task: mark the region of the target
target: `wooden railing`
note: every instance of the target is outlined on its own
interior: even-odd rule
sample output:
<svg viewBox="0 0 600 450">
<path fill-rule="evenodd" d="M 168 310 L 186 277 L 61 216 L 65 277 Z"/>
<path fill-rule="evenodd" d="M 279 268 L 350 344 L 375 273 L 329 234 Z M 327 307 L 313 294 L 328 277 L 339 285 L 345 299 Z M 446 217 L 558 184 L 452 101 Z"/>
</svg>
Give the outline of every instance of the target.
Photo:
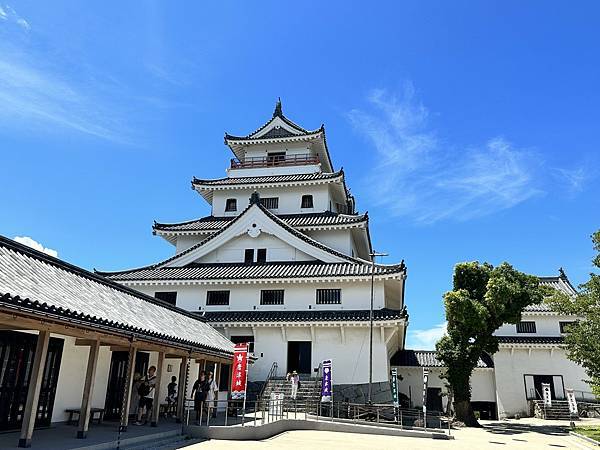
<svg viewBox="0 0 600 450">
<path fill-rule="evenodd" d="M 307 165 L 319 164 L 320 161 L 318 156 L 307 154 L 300 154 L 296 155 L 292 155 L 267 157 L 247 157 L 242 160 L 235 158 L 231 159 L 231 169 L 253 168 L 274 167 L 284 166 Z"/>
</svg>

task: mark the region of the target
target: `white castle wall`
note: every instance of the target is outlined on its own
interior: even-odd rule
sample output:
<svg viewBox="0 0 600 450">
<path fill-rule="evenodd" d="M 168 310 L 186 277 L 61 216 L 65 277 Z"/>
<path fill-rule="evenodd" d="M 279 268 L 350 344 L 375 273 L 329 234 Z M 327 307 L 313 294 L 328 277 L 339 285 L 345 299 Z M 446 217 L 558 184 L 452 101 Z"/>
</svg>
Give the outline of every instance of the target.
<svg viewBox="0 0 600 450">
<path fill-rule="evenodd" d="M 495 333 L 496 335 L 501 336 L 561 336 L 559 322 L 564 321 L 573 321 L 576 319 L 572 316 L 560 315 L 555 314 L 547 315 L 522 313 L 522 321 L 534 321 L 536 324 L 536 333 L 517 333 L 515 324 L 503 324 Z"/>
<path fill-rule="evenodd" d="M 562 375 L 564 387 L 586 392 L 591 390 L 585 381 L 587 377 L 582 367 L 567 359 L 564 349 L 555 349 L 552 353 L 550 349 L 516 349 L 511 353 L 510 349 L 502 348 L 493 356 L 495 367 L 495 379 L 498 396 L 498 409 L 499 417 L 511 417 L 516 414 L 527 415 L 528 411 L 526 396 L 524 375 Z"/>
<path fill-rule="evenodd" d="M 152 296 L 158 291 L 177 291 L 177 306 L 190 311 L 196 311 L 200 309 L 216 310 L 307 310 L 310 304 L 312 309 L 321 310 L 344 309 L 352 310 L 359 309 L 368 309 L 370 301 L 370 281 L 360 282 L 322 282 L 300 283 L 263 283 L 241 284 L 223 284 L 188 286 L 135 286 L 135 289 Z M 316 305 L 316 288 L 341 288 L 341 305 Z M 285 289 L 284 305 L 260 305 L 260 289 Z M 230 301 L 228 306 L 206 306 L 207 290 L 230 290 Z M 374 293 L 374 309 L 380 309 L 385 306 L 384 299 L 383 282 L 376 279 Z"/>
</svg>

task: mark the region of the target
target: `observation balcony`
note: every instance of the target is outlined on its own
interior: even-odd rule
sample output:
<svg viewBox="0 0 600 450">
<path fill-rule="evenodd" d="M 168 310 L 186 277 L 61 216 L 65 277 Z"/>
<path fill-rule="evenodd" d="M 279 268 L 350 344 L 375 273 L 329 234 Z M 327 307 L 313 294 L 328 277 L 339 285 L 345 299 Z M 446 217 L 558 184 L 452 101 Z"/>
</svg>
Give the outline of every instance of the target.
<svg viewBox="0 0 600 450">
<path fill-rule="evenodd" d="M 298 154 L 296 155 L 282 155 L 262 157 L 247 157 L 242 160 L 235 158 L 231 158 L 231 169 L 263 168 L 272 167 L 297 166 L 308 165 L 316 165 L 320 163 L 319 157 L 317 155 L 305 154 Z"/>
</svg>

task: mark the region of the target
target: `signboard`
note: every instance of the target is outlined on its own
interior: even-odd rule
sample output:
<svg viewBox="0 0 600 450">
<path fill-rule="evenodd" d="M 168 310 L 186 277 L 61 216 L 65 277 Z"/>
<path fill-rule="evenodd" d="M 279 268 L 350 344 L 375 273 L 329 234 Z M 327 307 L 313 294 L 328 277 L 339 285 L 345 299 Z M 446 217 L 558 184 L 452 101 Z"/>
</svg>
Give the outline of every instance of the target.
<svg viewBox="0 0 600 450">
<path fill-rule="evenodd" d="M 548 383 L 543 383 L 541 384 L 542 388 L 542 393 L 544 404 L 544 406 L 551 407 L 552 405 L 550 384 Z"/>
<path fill-rule="evenodd" d="M 247 343 L 242 343 L 240 344 L 236 344 L 234 350 L 234 354 L 232 366 L 231 395 L 231 399 L 236 400 L 245 399 L 247 380 L 247 360 L 248 352 Z"/>
<path fill-rule="evenodd" d="M 426 413 L 427 395 L 428 377 L 429 371 L 427 368 L 423 368 L 423 411 L 424 415 Z"/>
<path fill-rule="evenodd" d="M 394 407 L 399 407 L 398 386 L 397 368 L 392 368 L 391 371 L 391 375 L 390 386 L 392 397 Z"/>
<path fill-rule="evenodd" d="M 325 360 L 322 362 L 323 374 L 321 392 L 321 402 L 331 402 L 333 393 L 332 392 L 332 360 Z"/>
<path fill-rule="evenodd" d="M 578 408 L 576 399 L 574 393 L 573 389 L 566 389 L 568 406 L 569 406 L 569 411 L 571 415 L 577 416 L 578 414 Z"/>
</svg>

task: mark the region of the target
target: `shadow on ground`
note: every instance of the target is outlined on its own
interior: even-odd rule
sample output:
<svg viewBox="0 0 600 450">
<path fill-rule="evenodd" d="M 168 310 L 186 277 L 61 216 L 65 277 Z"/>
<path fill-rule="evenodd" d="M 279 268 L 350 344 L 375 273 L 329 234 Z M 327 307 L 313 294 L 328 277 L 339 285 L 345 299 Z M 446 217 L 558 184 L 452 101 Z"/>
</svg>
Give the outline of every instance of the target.
<svg viewBox="0 0 600 450">
<path fill-rule="evenodd" d="M 543 425 L 520 424 L 500 422 L 496 422 L 494 423 L 489 423 L 482 426 L 484 430 L 489 433 L 505 435 L 516 435 L 531 432 L 548 435 L 561 436 L 565 436 L 569 434 L 569 426 Z"/>
</svg>

